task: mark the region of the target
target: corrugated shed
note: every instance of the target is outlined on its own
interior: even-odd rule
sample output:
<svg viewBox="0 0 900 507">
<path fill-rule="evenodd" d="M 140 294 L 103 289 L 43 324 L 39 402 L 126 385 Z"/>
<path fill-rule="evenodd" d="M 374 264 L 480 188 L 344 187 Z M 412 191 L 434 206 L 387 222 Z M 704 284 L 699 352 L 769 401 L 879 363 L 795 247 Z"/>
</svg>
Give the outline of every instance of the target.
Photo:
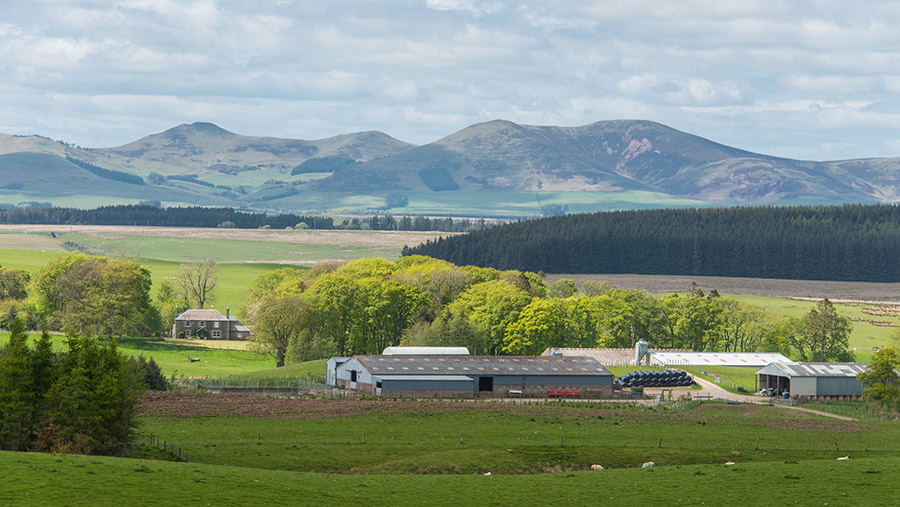
<svg viewBox="0 0 900 507">
<path fill-rule="evenodd" d="M 856 377 L 856 375 L 865 371 L 869 363 L 807 363 L 777 362 L 768 365 L 756 372 L 757 374 L 787 377 Z"/>
</svg>

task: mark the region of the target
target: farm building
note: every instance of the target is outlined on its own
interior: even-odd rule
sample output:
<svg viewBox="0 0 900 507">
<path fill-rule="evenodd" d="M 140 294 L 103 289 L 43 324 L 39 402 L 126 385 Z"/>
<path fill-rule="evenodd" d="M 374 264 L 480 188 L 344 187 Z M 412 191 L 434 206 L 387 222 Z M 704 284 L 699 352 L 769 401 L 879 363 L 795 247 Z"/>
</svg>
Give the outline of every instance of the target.
<svg viewBox="0 0 900 507">
<path fill-rule="evenodd" d="M 331 386 L 337 386 L 336 381 L 336 370 L 338 366 L 344 363 L 350 359 L 350 357 L 333 357 L 328 359 L 326 363 L 326 383 Z"/>
<path fill-rule="evenodd" d="M 172 329 L 172 338 L 190 338 L 224 340 L 246 340 L 250 334 L 250 329 L 230 315 L 230 308 L 226 308 L 226 315 L 222 315 L 219 311 L 208 309 L 188 309 L 176 317 Z"/>
<path fill-rule="evenodd" d="M 868 365 L 867 363 L 801 363 L 779 362 L 767 365 L 756 372 L 758 389 L 773 389 L 779 393 L 787 391 L 791 398 L 824 399 L 856 399 L 863 394 L 863 387 L 855 376 L 864 371 Z"/>
<path fill-rule="evenodd" d="M 644 357 L 650 357 L 646 364 L 658 366 L 734 366 L 755 367 L 759 368 L 774 362 L 791 363 L 790 359 L 778 353 L 733 353 L 711 352 L 695 352 L 683 349 L 649 349 Z M 566 357 L 573 357 L 577 356 L 592 357 L 602 364 L 609 366 L 620 365 L 634 365 L 636 358 L 636 348 L 549 348 L 544 351 L 543 356 L 556 355 Z"/>
<path fill-rule="evenodd" d="M 382 355 L 469 355 L 470 353 L 466 347 L 416 347 L 394 346 L 383 349 Z"/>
<path fill-rule="evenodd" d="M 471 397 L 476 396 L 501 397 L 522 396 L 537 397 L 560 396 L 599 398 L 612 396 L 613 375 L 595 360 L 587 357 L 420 355 L 363 355 L 354 357 L 337 367 L 336 382 L 338 387 L 377 395 L 435 397 Z"/>
<path fill-rule="evenodd" d="M 752 353 L 748 352 L 742 353 L 702 352 L 684 352 L 650 351 L 651 359 L 655 364 L 670 366 L 724 366 L 761 367 L 773 363 L 791 363 L 790 359 L 779 353 Z"/>
</svg>

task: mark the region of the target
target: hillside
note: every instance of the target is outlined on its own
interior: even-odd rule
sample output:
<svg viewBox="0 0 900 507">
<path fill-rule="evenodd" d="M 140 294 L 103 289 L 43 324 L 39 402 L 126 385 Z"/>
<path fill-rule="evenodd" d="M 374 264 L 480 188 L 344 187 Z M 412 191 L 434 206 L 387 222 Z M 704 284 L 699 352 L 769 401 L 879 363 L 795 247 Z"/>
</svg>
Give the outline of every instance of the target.
<svg viewBox="0 0 900 507">
<path fill-rule="evenodd" d="M 310 185 L 320 190 L 349 191 L 359 180 L 387 191 L 434 191 L 465 190 L 620 192 L 628 190 L 642 190 L 686 197 L 710 203 L 768 203 L 789 200 L 816 202 L 849 201 L 875 202 L 889 196 L 853 173 L 872 165 L 872 161 L 856 161 L 855 165 L 819 163 L 775 158 L 729 147 L 652 122 L 620 120 L 601 122 L 579 127 L 524 126 L 504 121 L 493 121 L 472 126 L 435 142 L 398 155 L 362 164 Z M 895 162 L 877 174 L 884 176 L 887 171 L 895 180 L 900 166 Z"/>
<path fill-rule="evenodd" d="M 823 162 L 778 158 L 730 147 L 656 123 L 642 120 L 603 121 L 576 127 L 532 126 L 497 120 L 469 126 L 434 142 L 417 147 L 379 132 L 361 132 L 312 141 L 238 135 L 210 123 L 184 124 L 118 147 L 87 149 L 37 136 L 0 136 L 0 156 L 16 155 L 0 159 L 0 172 L 16 176 L 0 187 L 0 205 L 31 201 L 83 207 L 157 199 L 171 205 L 212 205 L 312 213 L 501 216 L 533 216 L 617 209 L 695 207 L 718 205 L 868 203 L 900 201 L 900 157 Z M 102 171 L 116 171 L 144 179 L 143 189 L 101 182 L 60 163 L 59 159 L 90 168 L 104 180 L 123 176 Z M 55 157 L 29 159 L 42 168 L 57 166 L 59 179 L 40 169 L 31 180 L 19 157 L 25 154 Z M 385 197 L 400 194 L 406 198 L 392 199 L 390 208 Z"/>
</svg>

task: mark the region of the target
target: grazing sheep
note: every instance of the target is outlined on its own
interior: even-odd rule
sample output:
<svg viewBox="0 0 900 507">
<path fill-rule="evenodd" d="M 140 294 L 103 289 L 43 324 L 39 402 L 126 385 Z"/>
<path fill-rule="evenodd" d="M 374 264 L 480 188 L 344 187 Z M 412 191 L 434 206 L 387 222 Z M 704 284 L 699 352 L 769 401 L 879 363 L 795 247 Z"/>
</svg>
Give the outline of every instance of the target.
<svg viewBox="0 0 900 507">
<path fill-rule="evenodd" d="M 735 462 L 731 461 L 729 461 L 725 463 L 726 466 L 733 465 L 735 465 Z"/>
<path fill-rule="evenodd" d="M 595 465 L 591 465 L 591 470 L 604 470 L 604 467 L 598 464 L 593 464 Z"/>
<path fill-rule="evenodd" d="M 844 456 L 842 457 L 838 457 L 837 460 L 848 460 L 851 458 L 848 456 Z"/>
<path fill-rule="evenodd" d="M 651 468 L 655 466 L 655 462 L 651 461 L 649 462 L 643 463 L 642 468 Z"/>
</svg>

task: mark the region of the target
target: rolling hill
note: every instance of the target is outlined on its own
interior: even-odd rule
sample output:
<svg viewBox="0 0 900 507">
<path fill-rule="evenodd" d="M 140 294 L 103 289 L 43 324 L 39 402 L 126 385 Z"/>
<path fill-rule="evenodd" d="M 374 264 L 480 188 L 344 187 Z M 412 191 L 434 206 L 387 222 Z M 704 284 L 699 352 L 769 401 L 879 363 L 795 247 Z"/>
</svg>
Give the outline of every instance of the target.
<svg viewBox="0 0 900 507">
<path fill-rule="evenodd" d="M 497 120 L 470 126 L 429 144 L 416 147 L 379 132 L 363 132 L 310 141 L 237 135 L 208 122 L 181 125 L 118 147 L 87 149 L 37 136 L 0 136 L 0 174 L 8 175 L 0 186 L 0 202 L 41 201 L 80 206 L 155 199 L 171 205 L 193 204 L 318 213 L 373 213 L 530 216 L 549 213 L 685 206 L 894 202 L 900 200 L 900 157 L 826 162 L 784 159 L 733 148 L 650 121 L 636 120 L 603 121 L 576 127 L 532 126 Z M 386 209 L 385 196 L 405 194 L 408 204 L 402 208 Z M 143 185 L 125 183 L 123 174 L 141 177 Z"/>
</svg>

